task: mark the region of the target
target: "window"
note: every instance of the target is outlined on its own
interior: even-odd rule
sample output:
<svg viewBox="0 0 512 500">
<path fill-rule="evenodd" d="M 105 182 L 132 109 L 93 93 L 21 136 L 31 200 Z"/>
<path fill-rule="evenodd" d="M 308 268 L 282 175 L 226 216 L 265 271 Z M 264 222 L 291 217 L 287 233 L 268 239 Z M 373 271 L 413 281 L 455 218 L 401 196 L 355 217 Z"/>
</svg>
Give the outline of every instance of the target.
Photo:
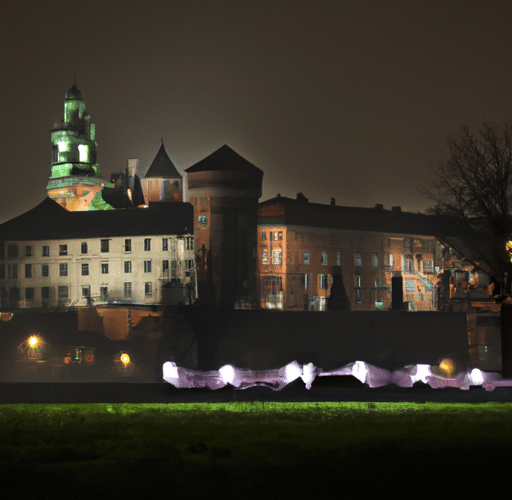
<svg viewBox="0 0 512 500">
<path fill-rule="evenodd" d="M 145 261 L 144 262 L 144 272 L 146 273 L 150 273 L 151 271 L 151 265 L 152 261 L 151 260 L 147 260 Z"/>
<path fill-rule="evenodd" d="M 372 268 L 378 268 L 378 254 L 376 253 L 372 253 L 372 261 L 371 259 Z"/>
<path fill-rule="evenodd" d="M 414 271 L 414 263 L 413 259 L 405 259 L 405 272 L 409 273 L 413 273 Z"/>
<path fill-rule="evenodd" d="M 385 258 L 384 265 L 387 269 L 393 269 L 394 265 L 394 257 L 393 253 L 388 253 L 390 254 L 386 254 Z"/>
<path fill-rule="evenodd" d="M 144 241 L 144 251 L 150 251 L 151 249 L 151 239 L 149 238 L 145 238 Z"/>
<path fill-rule="evenodd" d="M 322 289 L 327 289 L 328 287 L 329 279 L 329 275 L 327 274 L 322 274 L 320 275 L 319 276 L 319 288 Z"/>
<path fill-rule="evenodd" d="M 145 296 L 147 297 L 151 297 L 152 295 L 152 283 L 150 282 L 146 282 L 145 285 Z"/>
<path fill-rule="evenodd" d="M 108 286 L 101 286 L 100 289 L 100 300 L 102 301 L 106 301 L 108 298 Z"/>
<path fill-rule="evenodd" d="M 32 264 L 25 264 L 25 278 L 32 278 Z"/>
<path fill-rule="evenodd" d="M 266 241 L 266 233 L 265 231 L 261 231 L 260 234 L 260 241 Z"/>
<path fill-rule="evenodd" d="M 86 254 L 88 253 L 88 249 L 87 242 L 82 242 L 81 245 L 81 252 L 82 254 Z"/>
<path fill-rule="evenodd" d="M 356 288 L 360 288 L 362 285 L 362 281 L 361 276 L 357 275 L 355 276 L 354 285 Z"/>
<path fill-rule="evenodd" d="M 355 304 L 358 305 L 362 304 L 361 291 L 361 289 L 360 288 L 356 288 L 355 291 Z"/>
<path fill-rule="evenodd" d="M 337 252 L 336 257 L 336 264 L 337 266 L 341 266 L 341 252 Z"/>
<path fill-rule="evenodd" d="M 41 275 L 44 277 L 48 277 L 49 275 L 49 265 L 47 264 L 43 264 L 41 270 Z"/>
<path fill-rule="evenodd" d="M 58 295 L 59 299 L 67 299 L 69 294 L 68 290 L 68 286 L 59 286 L 58 289 Z"/>
<path fill-rule="evenodd" d="M 321 259 L 321 265 L 326 266 L 327 266 L 328 262 L 328 259 L 327 252 L 322 252 Z"/>
<path fill-rule="evenodd" d="M 414 292 L 415 290 L 415 281 L 412 279 L 406 279 L 405 282 L 405 291 L 408 292 Z"/>
<path fill-rule="evenodd" d="M 280 250 L 273 250 L 272 255 L 272 264 L 275 265 L 281 265 L 282 263 L 282 251 Z"/>
<path fill-rule="evenodd" d="M 268 265 L 268 253 L 266 252 L 262 252 L 262 264 L 264 265 Z"/>
<path fill-rule="evenodd" d="M 279 241 L 283 239 L 283 232 L 281 231 L 277 231 L 273 233 L 270 233 L 271 235 L 273 234 L 274 239 L 275 241 Z"/>
<path fill-rule="evenodd" d="M 84 276 L 88 276 L 89 274 L 89 264 L 87 263 L 82 263 L 81 266 L 81 275 Z"/>
<path fill-rule="evenodd" d="M 42 255 L 43 257 L 47 257 L 50 256 L 50 249 L 49 245 L 43 245 L 42 250 Z"/>
<path fill-rule="evenodd" d="M 109 252 L 109 240 L 107 239 L 102 239 L 101 242 L 100 248 L 102 253 L 105 253 Z"/>
<path fill-rule="evenodd" d="M 124 273 L 131 273 L 132 271 L 132 262 L 130 261 L 125 261 L 124 264 Z"/>
<path fill-rule="evenodd" d="M 9 290 L 9 297 L 14 301 L 19 301 L 20 297 L 20 291 L 18 287 L 11 287 Z"/>
<path fill-rule="evenodd" d="M 82 285 L 82 297 L 87 298 L 91 297 L 90 296 L 90 285 Z"/>
<path fill-rule="evenodd" d="M 433 273 L 434 271 L 433 261 L 431 260 L 424 260 L 423 263 L 423 272 L 426 273 Z"/>
<path fill-rule="evenodd" d="M 164 272 L 169 270 L 169 260 L 163 260 L 162 263 L 162 271 Z"/>
<path fill-rule="evenodd" d="M 18 257 L 18 249 L 17 245 L 8 245 L 8 257 L 10 258 L 14 258 Z"/>
<path fill-rule="evenodd" d="M 189 250 L 193 250 L 194 248 L 194 238 L 192 237 L 187 237 L 186 240 L 186 249 Z"/>
<path fill-rule="evenodd" d="M 303 264 L 305 265 L 309 265 L 310 263 L 310 254 L 309 252 L 305 252 L 304 254 L 303 252 Z"/>
<path fill-rule="evenodd" d="M 125 282 L 124 285 L 124 298 L 131 298 L 132 294 L 132 283 L 130 282 Z"/>
<path fill-rule="evenodd" d="M 67 263 L 60 263 L 59 266 L 59 276 L 67 276 L 68 274 L 68 267 Z"/>
<path fill-rule="evenodd" d="M 33 256 L 33 247 L 31 245 L 27 245 L 25 248 L 25 255 L 26 257 L 30 257 Z"/>
<path fill-rule="evenodd" d="M 124 251 L 127 252 L 131 252 L 132 248 L 131 241 L 131 239 L 125 239 L 124 244 Z"/>
<path fill-rule="evenodd" d="M 49 299 L 50 297 L 50 287 L 41 287 L 41 297 L 44 301 L 44 299 Z"/>
<path fill-rule="evenodd" d="M 17 264 L 13 264 L 8 266 L 8 275 L 9 279 L 18 279 L 18 269 Z"/>
<path fill-rule="evenodd" d="M 67 245 L 59 245 L 59 254 L 60 256 L 64 256 L 67 255 Z"/>
<path fill-rule="evenodd" d="M 207 216 L 205 215 L 198 215 L 197 220 L 199 225 L 206 226 L 207 224 Z"/>
<path fill-rule="evenodd" d="M 28 300 L 34 300 L 34 296 L 35 296 L 34 292 L 34 288 L 30 287 L 25 289 L 25 299 Z"/>
<path fill-rule="evenodd" d="M 310 275 L 306 273 L 306 274 L 303 275 L 303 279 L 304 289 L 306 289 L 306 290 L 310 288 Z"/>
<path fill-rule="evenodd" d="M 362 254 L 360 253 L 355 253 L 354 256 L 354 263 L 355 267 L 362 267 L 363 263 L 362 262 Z"/>
<path fill-rule="evenodd" d="M 4 264 L 0 264 L 0 279 L 5 279 L 5 266 Z"/>
<path fill-rule="evenodd" d="M 109 266 L 108 262 L 102 262 L 101 265 L 101 274 L 108 274 L 109 272 Z"/>
<path fill-rule="evenodd" d="M 162 241 L 162 251 L 168 251 L 168 238 L 163 238 Z"/>
<path fill-rule="evenodd" d="M 373 287 L 376 288 L 380 288 L 382 286 L 381 279 L 379 278 L 373 278 Z"/>
</svg>

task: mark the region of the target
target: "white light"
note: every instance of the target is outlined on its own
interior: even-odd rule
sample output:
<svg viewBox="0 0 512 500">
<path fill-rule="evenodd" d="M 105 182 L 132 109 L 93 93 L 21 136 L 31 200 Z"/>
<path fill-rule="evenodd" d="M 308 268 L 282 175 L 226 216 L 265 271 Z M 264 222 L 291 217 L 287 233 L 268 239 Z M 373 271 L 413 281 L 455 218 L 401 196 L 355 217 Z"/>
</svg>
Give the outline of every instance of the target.
<svg viewBox="0 0 512 500">
<path fill-rule="evenodd" d="M 366 363 L 365 363 L 361 361 L 356 361 L 353 366 L 352 369 L 352 375 L 363 383 L 365 383 L 366 377 L 368 373 L 368 369 L 367 368 Z"/>
<path fill-rule="evenodd" d="M 178 369 L 177 365 L 173 362 L 167 362 L 163 364 L 163 378 L 166 378 L 177 379 L 179 375 L 178 374 Z"/>
<path fill-rule="evenodd" d="M 223 366 L 219 369 L 219 373 L 223 382 L 227 385 L 228 383 L 233 385 L 233 383 L 235 379 L 235 370 L 233 366 L 228 364 Z"/>
<path fill-rule="evenodd" d="M 285 368 L 285 377 L 286 383 L 289 383 L 302 376 L 302 370 L 300 366 L 296 362 L 294 363 L 289 363 Z"/>
<path fill-rule="evenodd" d="M 87 157 L 87 146 L 85 145 L 78 145 L 79 155 L 79 161 L 82 162 L 86 163 L 88 158 Z"/>
<path fill-rule="evenodd" d="M 424 364 L 417 364 L 416 367 L 416 373 L 411 375 L 411 379 L 413 383 L 413 384 L 418 381 L 420 381 L 424 383 L 427 383 L 427 377 L 430 377 L 432 374 L 431 370 L 430 365 Z"/>
<path fill-rule="evenodd" d="M 470 372 L 471 385 L 481 385 L 484 383 L 484 379 L 482 371 L 477 368 L 475 368 Z"/>
</svg>

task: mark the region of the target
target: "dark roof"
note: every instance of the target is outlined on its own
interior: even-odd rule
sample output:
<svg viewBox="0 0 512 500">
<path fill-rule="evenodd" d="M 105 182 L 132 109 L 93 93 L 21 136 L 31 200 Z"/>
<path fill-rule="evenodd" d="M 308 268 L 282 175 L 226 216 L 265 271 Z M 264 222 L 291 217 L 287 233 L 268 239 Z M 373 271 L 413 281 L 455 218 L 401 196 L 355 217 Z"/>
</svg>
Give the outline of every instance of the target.
<svg viewBox="0 0 512 500">
<path fill-rule="evenodd" d="M 163 142 L 153 161 L 146 173 L 144 178 L 159 178 L 182 179 L 182 177 L 179 173 L 166 152 Z"/>
<path fill-rule="evenodd" d="M 187 173 L 204 171 L 257 171 L 261 172 L 261 170 L 245 159 L 228 146 L 224 144 L 223 146 L 205 158 L 194 165 L 185 170 Z"/>
<path fill-rule="evenodd" d="M 67 100 L 83 100 L 83 98 L 81 92 L 77 87 L 75 83 L 66 93 L 65 98 Z"/>
<path fill-rule="evenodd" d="M 312 203 L 308 202 L 303 196 L 296 199 L 279 196 L 259 204 L 258 215 L 258 224 L 265 224 L 300 225 L 304 226 L 367 231 L 392 233 L 416 235 L 426 235 L 440 237 L 466 235 L 471 234 L 471 228 L 462 221 L 440 216 L 433 216 L 417 213 L 404 212 L 398 207 L 388 211 L 378 204 L 373 208 L 350 207 Z"/>
<path fill-rule="evenodd" d="M 34 240 L 129 236 L 136 236 L 156 234 L 193 234 L 193 207 L 190 203 L 168 202 L 150 203 L 149 208 L 136 208 L 130 209 L 81 212 L 74 212 L 68 211 L 50 198 L 46 198 L 43 202 L 27 212 L 0 225 L 0 238 L 6 240 Z"/>
</svg>

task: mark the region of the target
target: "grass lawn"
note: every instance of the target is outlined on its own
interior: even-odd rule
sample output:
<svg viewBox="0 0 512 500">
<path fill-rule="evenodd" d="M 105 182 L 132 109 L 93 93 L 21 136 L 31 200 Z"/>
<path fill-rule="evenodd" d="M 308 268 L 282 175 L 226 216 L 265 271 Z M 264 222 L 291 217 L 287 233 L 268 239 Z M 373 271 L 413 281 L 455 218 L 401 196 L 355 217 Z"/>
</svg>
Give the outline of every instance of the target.
<svg viewBox="0 0 512 500">
<path fill-rule="evenodd" d="M 512 403 L 453 404 L 435 403 L 254 403 L 167 404 L 62 404 L 0 405 L 0 466 L 4 489 L 14 486 L 20 498 L 41 498 L 51 494 L 55 498 L 160 498 L 252 498 L 288 498 L 292 493 L 301 498 L 340 498 L 356 491 L 362 494 L 416 493 L 445 495 L 487 493 L 500 490 L 501 481 L 506 484 L 512 468 L 509 458 L 512 448 Z"/>
</svg>

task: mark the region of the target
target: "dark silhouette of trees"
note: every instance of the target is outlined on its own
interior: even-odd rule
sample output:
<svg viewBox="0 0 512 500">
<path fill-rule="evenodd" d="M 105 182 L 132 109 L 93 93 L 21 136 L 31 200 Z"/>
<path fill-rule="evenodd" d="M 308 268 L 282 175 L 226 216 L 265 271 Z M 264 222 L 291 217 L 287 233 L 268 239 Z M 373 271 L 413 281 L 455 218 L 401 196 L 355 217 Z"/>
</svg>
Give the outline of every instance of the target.
<svg viewBox="0 0 512 500">
<path fill-rule="evenodd" d="M 477 132 L 473 133 L 468 127 L 463 127 L 457 134 L 448 138 L 449 152 L 447 157 L 432 168 L 433 178 L 429 187 L 423 190 L 437 204 L 429 210 L 433 214 L 454 216 L 467 222 L 475 231 L 477 236 L 469 244 L 473 251 L 473 261 L 485 270 L 499 283 L 510 289 L 508 278 L 512 269 L 507 243 L 512 239 L 511 197 L 512 193 L 512 126 L 507 123 L 497 124 L 483 123 Z"/>
</svg>

